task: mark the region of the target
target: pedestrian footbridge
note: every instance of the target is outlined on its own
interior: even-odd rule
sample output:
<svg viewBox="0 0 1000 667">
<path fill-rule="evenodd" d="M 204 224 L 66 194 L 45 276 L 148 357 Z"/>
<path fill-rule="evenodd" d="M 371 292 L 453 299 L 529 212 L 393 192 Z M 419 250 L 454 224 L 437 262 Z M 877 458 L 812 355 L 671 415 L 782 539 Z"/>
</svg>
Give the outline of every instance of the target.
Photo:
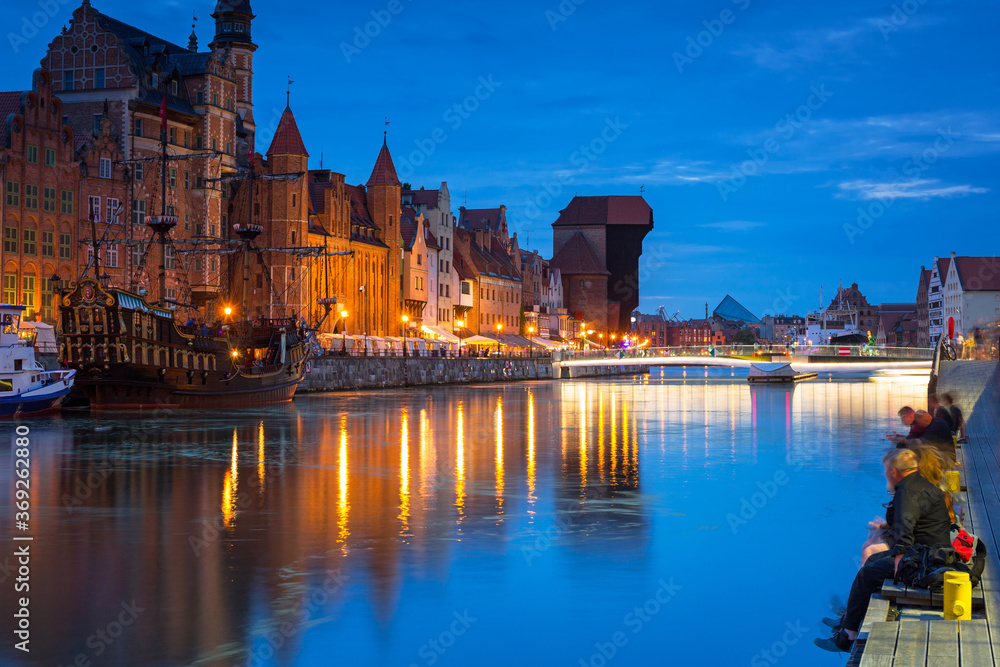
<svg viewBox="0 0 1000 667">
<path fill-rule="evenodd" d="M 734 368 L 749 368 L 751 364 L 765 362 L 788 362 L 797 373 L 861 373 L 891 370 L 911 372 L 930 371 L 933 361 L 933 350 L 921 348 L 896 348 L 861 346 L 783 346 L 724 346 L 652 348 L 635 348 L 628 350 L 605 349 L 581 351 L 566 351 L 553 353 L 553 363 L 559 377 L 580 377 L 588 374 L 587 369 L 597 369 L 608 366 L 622 367 L 685 366 L 716 366 Z"/>
</svg>

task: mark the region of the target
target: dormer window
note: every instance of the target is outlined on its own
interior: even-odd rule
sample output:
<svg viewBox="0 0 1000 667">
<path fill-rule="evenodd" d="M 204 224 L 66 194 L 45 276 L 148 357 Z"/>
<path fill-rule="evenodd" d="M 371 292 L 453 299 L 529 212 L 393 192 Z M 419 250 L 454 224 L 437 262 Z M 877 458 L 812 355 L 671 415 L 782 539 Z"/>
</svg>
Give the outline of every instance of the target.
<svg viewBox="0 0 1000 667">
<path fill-rule="evenodd" d="M 154 88 L 158 88 L 158 74 L 153 72 L 152 77 L 152 87 Z"/>
<path fill-rule="evenodd" d="M 235 25 L 235 31 L 238 33 L 243 33 L 244 31 L 244 24 L 238 23 L 236 24 Z"/>
<path fill-rule="evenodd" d="M 227 22 L 223 24 L 223 31 L 226 32 L 232 32 L 233 28 L 233 24 L 231 22 Z"/>
<path fill-rule="evenodd" d="M 178 81 L 174 79 L 171 83 L 171 91 L 172 95 L 177 96 L 178 94 Z"/>
</svg>

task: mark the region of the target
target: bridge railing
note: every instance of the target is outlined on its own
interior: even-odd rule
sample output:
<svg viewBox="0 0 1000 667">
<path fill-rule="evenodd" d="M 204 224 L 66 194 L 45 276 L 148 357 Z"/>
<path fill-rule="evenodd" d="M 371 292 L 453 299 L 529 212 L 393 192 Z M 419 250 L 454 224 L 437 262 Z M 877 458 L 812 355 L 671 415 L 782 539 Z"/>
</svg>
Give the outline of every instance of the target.
<svg viewBox="0 0 1000 667">
<path fill-rule="evenodd" d="M 657 357 L 707 356 L 752 358 L 757 357 L 770 357 L 772 361 L 779 361 L 784 357 L 794 355 L 842 357 L 908 359 L 919 360 L 932 360 L 935 351 L 930 348 L 890 347 L 849 345 L 783 345 L 732 345 L 706 346 L 648 347 L 624 349 L 569 350 L 558 353 L 562 360 L 601 359 L 639 359 Z"/>
</svg>

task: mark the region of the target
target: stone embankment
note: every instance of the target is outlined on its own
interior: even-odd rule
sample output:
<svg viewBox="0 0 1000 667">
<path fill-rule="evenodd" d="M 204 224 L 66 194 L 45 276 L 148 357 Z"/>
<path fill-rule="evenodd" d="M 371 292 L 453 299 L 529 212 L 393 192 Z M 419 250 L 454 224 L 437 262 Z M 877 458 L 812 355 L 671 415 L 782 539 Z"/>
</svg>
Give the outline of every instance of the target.
<svg viewBox="0 0 1000 667">
<path fill-rule="evenodd" d="M 428 385 L 537 380 L 643 374 L 648 372 L 648 367 L 624 366 L 600 366 L 568 368 L 560 374 L 559 364 L 547 357 L 481 358 L 385 357 L 350 357 L 324 356 L 311 360 L 311 370 L 299 388 L 299 393 Z"/>
</svg>

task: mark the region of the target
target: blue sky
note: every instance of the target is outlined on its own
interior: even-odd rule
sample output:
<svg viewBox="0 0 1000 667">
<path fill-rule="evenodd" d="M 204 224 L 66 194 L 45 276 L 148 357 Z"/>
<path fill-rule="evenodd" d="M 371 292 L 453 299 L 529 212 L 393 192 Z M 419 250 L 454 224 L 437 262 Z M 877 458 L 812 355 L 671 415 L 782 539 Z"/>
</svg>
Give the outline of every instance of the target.
<svg viewBox="0 0 1000 667">
<path fill-rule="evenodd" d="M 291 102 L 313 162 L 346 174 L 350 183 L 366 182 L 381 143 L 384 117 L 389 117 L 389 144 L 402 179 L 431 188 L 447 179 L 455 208 L 504 205 L 523 245 L 551 253 L 551 223 L 573 195 L 639 194 L 641 188 L 654 210 L 655 228 L 644 245 L 640 308 L 700 316 L 729 293 L 755 312 L 803 312 L 818 305 L 821 284 L 829 295 L 838 282 L 858 282 L 871 302 L 914 301 L 920 264 L 929 266 L 935 254 L 1000 254 L 997 213 L 1000 139 L 996 34 L 1000 34 L 1000 3 L 983 1 L 815 2 L 744 0 L 603 3 L 596 0 L 477 3 L 392 0 L 352 3 L 301 3 L 255 0 L 255 116 L 265 136 L 285 105 L 285 77 L 294 79 Z M 1 5 L 0 90 L 26 88 L 50 38 L 68 21 L 77 1 L 49 0 L 59 11 L 37 36 L 13 47 L 10 39 L 39 8 L 38 1 L 7 0 Z M 98 10 L 185 45 L 195 9 L 202 47 L 211 40 L 213 1 L 137 3 L 120 0 L 93 0 Z"/>
</svg>

